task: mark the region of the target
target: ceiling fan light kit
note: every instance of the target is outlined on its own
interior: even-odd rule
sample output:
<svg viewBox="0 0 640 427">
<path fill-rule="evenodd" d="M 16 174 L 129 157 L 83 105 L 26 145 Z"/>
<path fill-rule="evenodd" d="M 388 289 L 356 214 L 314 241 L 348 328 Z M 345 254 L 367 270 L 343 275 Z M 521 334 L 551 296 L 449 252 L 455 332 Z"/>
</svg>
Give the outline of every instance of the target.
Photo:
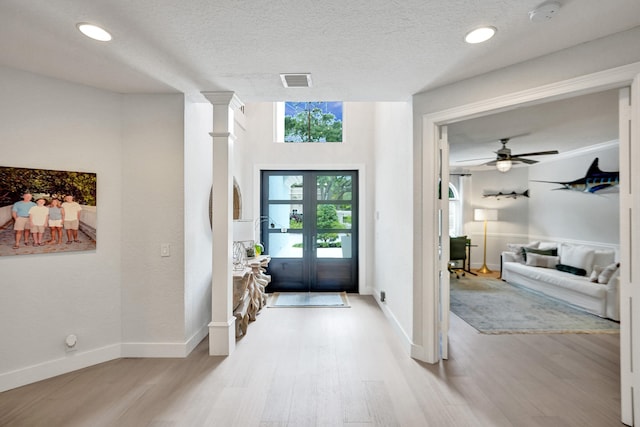
<svg viewBox="0 0 640 427">
<path fill-rule="evenodd" d="M 511 169 L 512 165 L 512 161 L 510 160 L 498 160 L 496 163 L 496 169 L 500 172 L 505 173 L 509 171 Z"/>
<path fill-rule="evenodd" d="M 511 138 L 503 138 L 499 140 L 503 147 L 496 151 L 495 150 L 496 157 L 495 159 L 482 164 L 488 166 L 495 166 L 497 170 L 503 173 L 508 172 L 512 167 L 514 163 L 522 163 L 530 165 L 533 164 L 538 163 L 538 161 L 525 158 L 526 157 L 533 156 L 560 154 L 557 150 L 553 150 L 533 152 L 517 154 L 511 154 L 511 149 L 506 146 L 510 139 Z"/>
</svg>

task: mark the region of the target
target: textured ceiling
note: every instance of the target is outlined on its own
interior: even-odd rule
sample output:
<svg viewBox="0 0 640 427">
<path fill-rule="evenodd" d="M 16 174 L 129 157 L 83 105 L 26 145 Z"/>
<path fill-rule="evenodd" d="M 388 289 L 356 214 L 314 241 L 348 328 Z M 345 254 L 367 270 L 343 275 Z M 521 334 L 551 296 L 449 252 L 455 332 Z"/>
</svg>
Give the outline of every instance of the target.
<svg viewBox="0 0 640 427">
<path fill-rule="evenodd" d="M 566 48 L 640 25 L 640 0 L 561 0 L 562 7 L 553 20 L 532 24 L 527 13 L 542 2 L 517 0 L 385 0 L 326 0 L 322 2 L 303 0 L 243 1 L 179 0 L 1 0 L 0 7 L 0 64 L 122 93 L 181 92 L 196 98 L 201 91 L 227 90 L 236 92 L 243 102 L 289 100 L 404 101 L 416 93 Z M 84 38 L 74 27 L 82 21 L 100 24 L 113 33 L 113 42 L 101 43 Z M 313 89 L 283 89 L 279 76 L 283 72 L 310 72 L 313 76 Z M 464 33 L 482 24 L 498 27 L 497 36 L 486 44 L 470 45 L 463 43 Z"/>
<path fill-rule="evenodd" d="M 0 0 L 0 64 L 119 93 L 183 93 L 192 100 L 204 102 L 201 91 L 234 91 L 243 102 L 296 100 L 307 101 L 408 101 L 414 94 L 640 26 L 640 0 L 560 0 L 562 6 L 551 21 L 531 23 L 528 12 L 543 3 L 536 0 L 326 0 L 322 2 L 299 0 L 246 1 L 202 0 Z M 617 138 L 615 92 L 604 95 L 508 112 L 452 125 L 450 131 L 452 165 L 459 166 L 462 159 L 491 157 L 500 146 L 499 138 L 517 136 L 508 143 L 515 153 L 551 149 L 568 150 Z M 114 35 L 110 43 L 95 42 L 82 36 L 75 27 L 80 21 L 101 24 Z M 463 42 L 464 33 L 481 25 L 494 25 L 498 34 L 487 43 L 472 46 Z M 307 73 L 312 73 L 313 87 L 284 89 L 279 73 Z"/>
</svg>

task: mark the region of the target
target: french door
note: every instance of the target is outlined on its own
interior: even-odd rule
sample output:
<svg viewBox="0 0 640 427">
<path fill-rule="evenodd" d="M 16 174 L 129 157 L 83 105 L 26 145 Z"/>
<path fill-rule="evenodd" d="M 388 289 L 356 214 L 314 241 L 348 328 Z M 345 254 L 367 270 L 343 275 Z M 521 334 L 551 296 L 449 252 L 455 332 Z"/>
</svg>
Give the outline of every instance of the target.
<svg viewBox="0 0 640 427">
<path fill-rule="evenodd" d="M 263 171 L 261 175 L 261 238 L 267 253 L 272 257 L 267 272 L 273 277 L 268 291 L 308 292 L 342 291 L 358 292 L 358 240 L 357 171 Z"/>
</svg>

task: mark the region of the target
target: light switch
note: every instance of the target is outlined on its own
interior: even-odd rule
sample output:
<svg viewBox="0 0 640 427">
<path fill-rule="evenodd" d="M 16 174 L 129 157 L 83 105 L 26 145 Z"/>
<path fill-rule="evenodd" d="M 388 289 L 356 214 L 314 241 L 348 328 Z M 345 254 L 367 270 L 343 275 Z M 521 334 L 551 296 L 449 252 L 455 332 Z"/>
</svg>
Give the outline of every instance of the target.
<svg viewBox="0 0 640 427">
<path fill-rule="evenodd" d="M 162 243 L 161 245 L 161 249 L 160 253 L 161 257 L 168 257 L 171 255 L 170 250 L 170 244 L 168 243 Z"/>
</svg>

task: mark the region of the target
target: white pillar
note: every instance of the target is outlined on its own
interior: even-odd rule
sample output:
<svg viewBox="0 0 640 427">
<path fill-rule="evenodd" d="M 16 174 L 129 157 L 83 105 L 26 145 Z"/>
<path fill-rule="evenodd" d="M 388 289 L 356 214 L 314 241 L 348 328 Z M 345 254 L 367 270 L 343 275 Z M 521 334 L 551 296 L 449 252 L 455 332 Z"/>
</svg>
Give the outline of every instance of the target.
<svg viewBox="0 0 640 427">
<path fill-rule="evenodd" d="M 234 109 L 239 108 L 242 104 L 233 92 L 203 92 L 204 97 L 213 105 L 213 131 L 211 135 L 213 139 L 213 176 L 212 221 L 213 236 L 212 249 L 212 320 L 209 325 L 209 355 L 230 355 L 235 349 L 235 320 L 232 309 L 233 290 L 232 271 L 232 249 L 233 239 L 232 232 L 233 210 L 233 146 L 236 138 L 234 132 Z"/>
</svg>

